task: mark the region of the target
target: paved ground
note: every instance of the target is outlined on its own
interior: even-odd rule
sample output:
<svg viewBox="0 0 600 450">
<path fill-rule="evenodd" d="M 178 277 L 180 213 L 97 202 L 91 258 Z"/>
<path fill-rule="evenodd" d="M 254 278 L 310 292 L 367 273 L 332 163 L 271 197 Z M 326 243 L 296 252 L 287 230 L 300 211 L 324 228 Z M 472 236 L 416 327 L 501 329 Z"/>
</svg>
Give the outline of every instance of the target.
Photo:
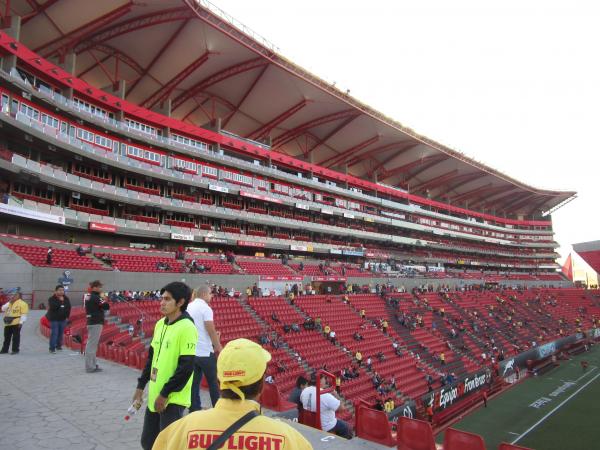
<svg viewBox="0 0 600 450">
<path fill-rule="evenodd" d="M 143 419 L 141 411 L 127 423 L 124 418 L 136 385 L 138 371 L 103 360 L 99 362 L 104 371 L 100 373 L 89 374 L 85 372 L 83 356 L 66 349 L 53 355 L 48 353 L 48 341 L 38 332 L 38 323 L 43 311 L 32 311 L 22 331 L 21 350 L 19 355 L 0 355 L 0 410 L 2 414 L 0 440 L 0 450 L 31 450 L 36 449 L 119 450 L 140 449 L 139 441 Z"/>
<path fill-rule="evenodd" d="M 137 450 L 141 448 L 139 442 L 143 420 L 143 412 L 139 413 L 127 422 L 124 417 L 131 401 L 139 371 L 99 359 L 103 372 L 91 374 L 85 373 L 83 356 L 68 349 L 49 355 L 47 339 L 39 333 L 38 324 L 43 311 L 32 311 L 22 331 L 20 355 L 0 354 L 0 450 L 72 449 L 77 450 Z M 384 447 L 356 438 L 349 442 L 331 435 L 296 424 L 291 424 L 302 432 L 316 449 L 337 450 L 352 448 L 367 449 Z M 206 391 L 202 391 L 202 404 L 209 405 L 210 399 Z M 271 411 L 263 411 L 266 415 L 271 415 Z"/>
</svg>

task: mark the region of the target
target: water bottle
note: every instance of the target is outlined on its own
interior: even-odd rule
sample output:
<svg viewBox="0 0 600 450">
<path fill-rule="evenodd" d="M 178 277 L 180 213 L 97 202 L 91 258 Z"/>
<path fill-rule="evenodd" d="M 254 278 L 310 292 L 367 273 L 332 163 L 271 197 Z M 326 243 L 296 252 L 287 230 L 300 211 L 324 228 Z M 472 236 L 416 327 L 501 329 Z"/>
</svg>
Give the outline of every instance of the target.
<svg viewBox="0 0 600 450">
<path fill-rule="evenodd" d="M 141 402 L 135 402 L 130 405 L 130 406 L 127 411 L 127 415 L 123 418 L 127 421 L 138 412 L 141 406 Z"/>
</svg>

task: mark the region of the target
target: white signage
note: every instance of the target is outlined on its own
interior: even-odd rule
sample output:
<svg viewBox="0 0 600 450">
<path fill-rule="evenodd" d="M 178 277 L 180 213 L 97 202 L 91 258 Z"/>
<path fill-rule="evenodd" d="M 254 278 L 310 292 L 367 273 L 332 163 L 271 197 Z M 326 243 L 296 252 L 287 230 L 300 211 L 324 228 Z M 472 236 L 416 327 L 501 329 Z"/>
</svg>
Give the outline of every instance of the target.
<svg viewBox="0 0 600 450">
<path fill-rule="evenodd" d="M 306 205 L 299 203 L 297 203 L 295 204 L 296 208 L 305 210 L 309 210 L 310 209 L 308 205 Z"/>
<path fill-rule="evenodd" d="M 37 220 L 60 224 L 65 225 L 65 217 L 41 212 L 34 210 L 24 208 L 0 203 L 0 213 L 4 213 L 22 217 Z"/>
<path fill-rule="evenodd" d="M 212 184 L 209 184 L 209 190 L 216 191 L 224 193 L 228 193 L 229 191 L 230 190 L 226 187 L 224 187 Z"/>
<path fill-rule="evenodd" d="M 175 233 L 171 233 L 171 239 L 176 240 L 192 241 L 194 240 L 194 236 L 192 235 Z"/>
</svg>

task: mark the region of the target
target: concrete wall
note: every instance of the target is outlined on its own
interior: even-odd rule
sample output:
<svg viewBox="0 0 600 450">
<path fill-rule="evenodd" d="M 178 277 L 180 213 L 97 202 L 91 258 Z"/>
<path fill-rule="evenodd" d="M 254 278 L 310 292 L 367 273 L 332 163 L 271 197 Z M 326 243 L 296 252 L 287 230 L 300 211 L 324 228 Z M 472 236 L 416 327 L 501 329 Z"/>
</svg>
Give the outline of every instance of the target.
<svg viewBox="0 0 600 450">
<path fill-rule="evenodd" d="M 257 276 L 239 276 L 206 274 L 174 273 L 142 273 L 84 270 L 70 270 L 70 277 L 74 280 L 68 290 L 68 295 L 74 305 L 82 303 L 83 296 L 87 289 L 90 282 L 97 279 L 103 282 L 105 291 L 122 290 L 156 290 L 173 281 L 182 281 L 193 287 L 205 283 L 217 284 L 244 292 L 245 288 L 252 285 L 259 280 Z M 52 293 L 58 281 L 63 275 L 64 269 L 39 268 L 33 268 L 33 275 L 36 303 L 45 302 Z"/>
<path fill-rule="evenodd" d="M 26 261 L 4 246 L 0 244 L 0 288 L 7 289 L 17 287 L 21 287 L 22 291 L 27 294 L 34 290 L 34 285 L 32 273 L 32 266 Z"/>
</svg>

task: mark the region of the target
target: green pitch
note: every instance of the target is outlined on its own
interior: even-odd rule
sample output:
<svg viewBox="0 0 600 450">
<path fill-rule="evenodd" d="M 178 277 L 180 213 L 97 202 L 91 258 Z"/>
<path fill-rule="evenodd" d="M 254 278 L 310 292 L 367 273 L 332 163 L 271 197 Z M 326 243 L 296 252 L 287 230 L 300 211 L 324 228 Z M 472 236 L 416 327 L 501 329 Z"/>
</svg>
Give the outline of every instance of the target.
<svg viewBox="0 0 600 450">
<path fill-rule="evenodd" d="M 590 450 L 599 448 L 600 429 L 598 422 L 600 415 L 600 345 L 596 345 L 591 351 L 574 357 L 569 361 L 562 361 L 559 367 L 542 376 L 529 378 L 488 403 L 488 408 L 480 408 L 453 426 L 455 428 L 475 433 L 484 437 L 487 450 L 496 450 L 501 442 L 508 442 L 538 450 Z M 581 360 L 586 360 L 590 363 L 587 371 L 583 371 L 580 364 Z M 439 443 L 443 443 L 443 434 L 437 437 Z"/>
</svg>

